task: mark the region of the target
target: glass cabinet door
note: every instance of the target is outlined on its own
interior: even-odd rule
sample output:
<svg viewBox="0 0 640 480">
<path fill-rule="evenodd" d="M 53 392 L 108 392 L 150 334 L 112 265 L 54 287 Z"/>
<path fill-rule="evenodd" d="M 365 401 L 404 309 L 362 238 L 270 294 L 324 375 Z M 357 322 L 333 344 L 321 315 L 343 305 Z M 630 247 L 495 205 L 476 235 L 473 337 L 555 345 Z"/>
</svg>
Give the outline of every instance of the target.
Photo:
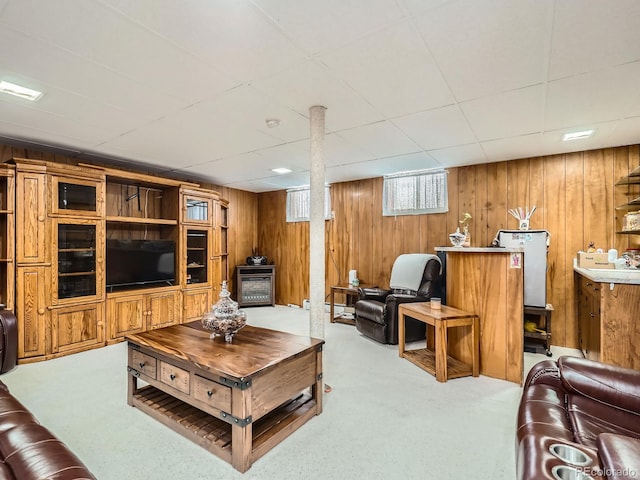
<svg viewBox="0 0 640 480">
<path fill-rule="evenodd" d="M 58 299 L 62 299 L 96 295 L 96 225 L 62 224 L 58 224 L 57 267 L 58 272 L 58 287 L 57 291 Z"/>
<path fill-rule="evenodd" d="M 57 214 L 87 216 L 98 216 L 102 215 L 100 207 L 103 204 L 98 200 L 102 198 L 103 183 L 99 181 L 68 178 L 57 176 L 51 176 L 51 189 L 53 196 L 53 200 L 51 206 L 51 212 Z"/>
<path fill-rule="evenodd" d="M 186 280 L 187 284 L 197 284 L 208 283 L 210 270 L 209 265 L 209 246 L 210 236 L 208 230 L 204 229 L 187 229 L 186 239 L 187 259 L 186 270 L 187 268 Z"/>
<path fill-rule="evenodd" d="M 212 209 L 213 205 L 212 198 L 204 195 L 192 195 L 186 192 L 183 197 L 184 217 L 183 221 L 186 223 L 212 225 Z"/>
</svg>

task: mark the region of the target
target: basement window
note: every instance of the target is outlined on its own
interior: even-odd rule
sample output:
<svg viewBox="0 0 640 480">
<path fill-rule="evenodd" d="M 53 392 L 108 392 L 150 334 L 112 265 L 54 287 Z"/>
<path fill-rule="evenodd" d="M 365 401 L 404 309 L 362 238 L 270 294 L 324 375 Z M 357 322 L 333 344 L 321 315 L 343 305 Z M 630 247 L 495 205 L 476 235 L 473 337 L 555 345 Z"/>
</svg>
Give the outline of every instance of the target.
<svg viewBox="0 0 640 480">
<path fill-rule="evenodd" d="M 286 222 L 301 222 L 310 220 L 310 207 L 311 199 L 309 185 L 308 186 L 293 188 L 287 190 L 286 209 Z M 325 220 L 331 220 L 331 204 L 330 185 L 325 185 L 324 212 L 324 216 Z"/>
<path fill-rule="evenodd" d="M 399 173 L 384 176 L 383 183 L 383 216 L 411 215 L 435 213 L 443 213 L 448 211 L 447 171 L 443 170 L 424 170 Z"/>
</svg>

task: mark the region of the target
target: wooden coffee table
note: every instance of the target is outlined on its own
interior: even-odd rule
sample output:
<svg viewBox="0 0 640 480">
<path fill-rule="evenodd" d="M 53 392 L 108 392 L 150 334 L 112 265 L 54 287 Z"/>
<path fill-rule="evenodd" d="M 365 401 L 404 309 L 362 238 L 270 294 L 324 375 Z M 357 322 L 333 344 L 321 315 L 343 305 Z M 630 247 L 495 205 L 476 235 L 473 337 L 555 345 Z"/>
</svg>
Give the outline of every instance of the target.
<svg viewBox="0 0 640 480">
<path fill-rule="evenodd" d="M 246 472 L 255 461 L 314 416 L 322 412 L 322 340 L 247 325 L 235 335 L 232 343 L 226 343 L 222 337 L 211 340 L 207 331 L 197 321 L 128 336 L 128 404 L 138 408 L 231 464 L 236 470 Z M 139 388 L 138 378 L 147 384 Z"/>
</svg>

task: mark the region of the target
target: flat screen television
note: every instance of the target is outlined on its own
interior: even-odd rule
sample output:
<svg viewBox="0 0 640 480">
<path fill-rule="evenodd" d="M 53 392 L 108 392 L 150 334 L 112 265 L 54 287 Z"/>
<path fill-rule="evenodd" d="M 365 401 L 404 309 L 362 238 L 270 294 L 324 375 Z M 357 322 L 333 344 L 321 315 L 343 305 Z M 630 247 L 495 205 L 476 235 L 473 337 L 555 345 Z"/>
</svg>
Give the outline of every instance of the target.
<svg viewBox="0 0 640 480">
<path fill-rule="evenodd" d="M 115 289 L 132 288 L 148 286 L 171 285 L 175 284 L 175 242 L 171 240 L 136 240 L 106 239 L 106 287 L 111 290 Z"/>
</svg>

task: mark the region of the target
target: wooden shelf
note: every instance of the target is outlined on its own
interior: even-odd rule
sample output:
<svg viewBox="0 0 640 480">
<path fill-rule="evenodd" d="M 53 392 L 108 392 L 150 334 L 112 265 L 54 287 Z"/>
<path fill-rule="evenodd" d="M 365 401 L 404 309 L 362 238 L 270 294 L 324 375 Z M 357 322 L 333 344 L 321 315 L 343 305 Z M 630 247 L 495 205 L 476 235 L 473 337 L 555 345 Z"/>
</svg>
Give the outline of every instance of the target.
<svg viewBox="0 0 640 480">
<path fill-rule="evenodd" d="M 403 353 L 403 357 L 421 368 L 435 376 L 436 374 L 435 357 L 435 353 L 432 349 L 422 348 L 423 349 L 405 350 Z M 472 375 L 472 367 L 450 356 L 447 356 L 447 379 L 463 377 Z"/>
<path fill-rule="evenodd" d="M 640 209 L 640 197 L 638 197 L 625 204 L 620 205 L 616 207 L 616 210 L 627 210 L 633 207 L 636 207 Z"/>
<path fill-rule="evenodd" d="M 177 225 L 178 221 L 174 219 L 161 219 L 147 218 L 131 217 L 111 216 L 107 216 L 106 219 L 107 222 L 116 223 L 135 223 L 139 224 L 162 225 Z"/>
<path fill-rule="evenodd" d="M 625 231 L 618 231 L 615 233 L 620 234 L 639 235 L 640 235 L 640 230 L 627 230 Z"/>
</svg>

